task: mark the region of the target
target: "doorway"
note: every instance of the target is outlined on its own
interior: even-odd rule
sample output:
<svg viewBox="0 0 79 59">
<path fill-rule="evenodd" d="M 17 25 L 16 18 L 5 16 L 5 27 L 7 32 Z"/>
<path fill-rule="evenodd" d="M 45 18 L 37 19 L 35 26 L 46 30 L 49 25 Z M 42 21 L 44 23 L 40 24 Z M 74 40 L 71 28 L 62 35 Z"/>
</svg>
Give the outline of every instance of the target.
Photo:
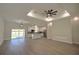
<svg viewBox="0 0 79 59">
<path fill-rule="evenodd" d="M 12 29 L 11 32 L 11 40 L 18 39 L 25 39 L 25 29 Z"/>
</svg>

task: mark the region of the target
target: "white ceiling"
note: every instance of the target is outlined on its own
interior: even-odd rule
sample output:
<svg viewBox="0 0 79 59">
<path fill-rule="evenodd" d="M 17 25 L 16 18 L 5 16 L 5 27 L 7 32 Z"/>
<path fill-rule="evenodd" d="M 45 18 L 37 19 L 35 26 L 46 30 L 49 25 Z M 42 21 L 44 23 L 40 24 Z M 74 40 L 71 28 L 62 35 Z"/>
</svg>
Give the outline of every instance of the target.
<svg viewBox="0 0 79 59">
<path fill-rule="evenodd" d="M 31 10 L 35 10 L 39 13 L 42 13 L 43 15 L 43 11 L 46 10 L 51 9 L 58 10 L 58 15 L 53 17 L 56 18 L 60 16 L 63 12 L 64 11 L 66 10 L 69 14 L 70 13 L 71 16 L 69 17 L 79 16 L 79 4 L 70 4 L 66 3 L 60 4 L 56 3 L 58 4 L 52 3 L 47 4 L 49 3 L 15 3 L 17 4 L 13 3 L 8 3 L 10 4 L 6 3 L 8 4 L 4 3 L 6 4 L 0 4 L 0 17 L 6 20 L 11 21 L 17 22 L 19 20 L 24 20 L 21 22 L 26 23 L 34 24 L 41 25 L 39 24 L 44 25 L 48 22 L 46 22 L 43 20 L 40 19 L 44 17 L 42 16 L 40 17 L 39 15 L 39 18 L 35 18 L 29 17 L 27 15 Z"/>
</svg>

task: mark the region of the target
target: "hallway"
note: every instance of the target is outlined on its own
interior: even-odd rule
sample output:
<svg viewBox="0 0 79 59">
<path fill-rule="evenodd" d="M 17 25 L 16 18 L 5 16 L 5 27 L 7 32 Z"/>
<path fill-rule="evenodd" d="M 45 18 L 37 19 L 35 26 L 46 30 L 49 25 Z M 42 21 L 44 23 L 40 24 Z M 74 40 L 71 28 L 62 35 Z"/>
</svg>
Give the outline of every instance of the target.
<svg viewBox="0 0 79 59">
<path fill-rule="evenodd" d="M 31 38 L 25 40 L 19 39 L 21 40 L 13 40 L 9 41 L 11 40 L 6 41 L 5 40 L 3 44 L 0 48 L 0 54 L 3 55 L 50 55 L 48 54 L 52 55 L 52 54 L 56 55 L 60 55 L 65 54 L 63 55 L 68 54 L 68 55 L 71 54 L 79 54 L 79 45 L 74 45 L 60 42 L 52 40 L 44 39 L 46 38 L 38 39 L 29 39 Z"/>
</svg>

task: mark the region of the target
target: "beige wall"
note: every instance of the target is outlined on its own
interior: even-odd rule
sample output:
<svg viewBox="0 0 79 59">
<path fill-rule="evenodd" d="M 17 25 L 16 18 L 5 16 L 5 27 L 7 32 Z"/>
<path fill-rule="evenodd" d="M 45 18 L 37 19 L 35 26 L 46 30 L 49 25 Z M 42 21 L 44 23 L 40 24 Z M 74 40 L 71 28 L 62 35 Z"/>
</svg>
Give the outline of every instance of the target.
<svg viewBox="0 0 79 59">
<path fill-rule="evenodd" d="M 4 23 L 3 19 L 0 19 L 0 45 L 3 43 L 4 39 Z"/>
<path fill-rule="evenodd" d="M 79 20 L 75 21 L 72 19 L 72 39 L 73 43 L 78 44 L 79 44 Z"/>
<path fill-rule="evenodd" d="M 52 22 L 53 24 L 51 28 L 50 26 L 50 29 L 47 30 L 47 37 L 53 40 L 59 41 L 63 42 L 72 43 L 72 35 L 71 22 L 70 18 L 65 18 L 57 20 L 56 20 Z M 52 35 L 52 36 L 51 37 L 51 35 Z M 49 28 L 49 27 L 48 27 L 48 28 Z"/>
</svg>

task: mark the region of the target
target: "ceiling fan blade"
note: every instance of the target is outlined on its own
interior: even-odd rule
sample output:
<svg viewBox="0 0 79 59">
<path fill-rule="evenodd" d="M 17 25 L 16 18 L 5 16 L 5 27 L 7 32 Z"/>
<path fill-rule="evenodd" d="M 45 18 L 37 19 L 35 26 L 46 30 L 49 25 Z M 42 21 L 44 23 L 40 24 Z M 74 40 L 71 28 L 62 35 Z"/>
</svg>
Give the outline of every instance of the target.
<svg viewBox="0 0 79 59">
<path fill-rule="evenodd" d="M 53 10 L 54 9 L 49 10 L 52 12 Z"/>
<path fill-rule="evenodd" d="M 56 15 L 58 14 L 54 14 L 52 15 Z"/>
<path fill-rule="evenodd" d="M 57 13 L 59 11 L 55 11 L 52 13 Z"/>
<path fill-rule="evenodd" d="M 59 11 L 55 10 L 55 12 L 52 8 L 51 10 L 44 11 L 47 15 L 48 16 L 58 15 L 56 13 Z"/>
<path fill-rule="evenodd" d="M 52 14 L 56 14 L 57 12 L 58 11 L 54 11 L 53 13 L 52 11 Z"/>
</svg>

